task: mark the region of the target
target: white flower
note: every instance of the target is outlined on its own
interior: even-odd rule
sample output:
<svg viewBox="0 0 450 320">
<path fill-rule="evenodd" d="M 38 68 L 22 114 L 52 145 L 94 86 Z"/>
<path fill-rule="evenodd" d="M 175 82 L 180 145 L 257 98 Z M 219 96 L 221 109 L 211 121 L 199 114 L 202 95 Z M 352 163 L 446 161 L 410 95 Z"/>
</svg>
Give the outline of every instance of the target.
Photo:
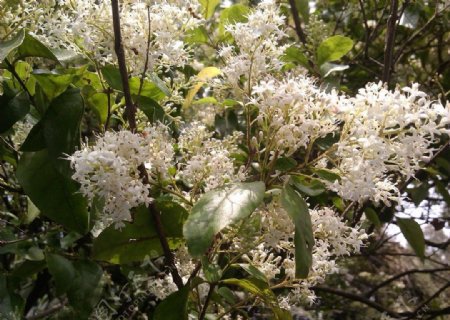
<svg viewBox="0 0 450 320">
<path fill-rule="evenodd" d="M 98 199 L 104 201 L 103 215 L 100 219 L 101 228 L 114 223 L 117 228 L 123 226 L 123 221 L 131 221 L 130 210 L 142 204 L 147 205 L 152 201 L 149 192 L 149 187 L 143 183 L 138 170 L 139 165 L 146 164 L 151 178 L 155 176 L 159 178 L 165 176 L 173 157 L 173 150 L 166 126 L 159 125 L 145 129 L 144 134 L 134 134 L 128 131 L 106 132 L 104 136 L 99 138 L 94 146 L 86 146 L 69 157 L 74 173 L 72 178 L 81 184 L 80 191 L 90 200 Z"/>
</svg>

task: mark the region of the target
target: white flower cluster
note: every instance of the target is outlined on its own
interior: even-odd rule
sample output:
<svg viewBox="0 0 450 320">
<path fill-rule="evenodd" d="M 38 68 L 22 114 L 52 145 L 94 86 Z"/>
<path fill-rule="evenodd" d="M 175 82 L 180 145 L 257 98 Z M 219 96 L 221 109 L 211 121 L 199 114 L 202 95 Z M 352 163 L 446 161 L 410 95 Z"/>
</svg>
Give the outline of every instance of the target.
<svg viewBox="0 0 450 320">
<path fill-rule="evenodd" d="M 318 88 L 311 79 L 303 76 L 288 77 L 282 81 L 271 78 L 262 81 L 253 87 L 253 95 L 250 104 L 258 107 L 259 112 L 257 119 L 261 131 L 258 136 L 253 137 L 253 145 L 258 149 L 281 155 L 292 155 L 301 148 L 307 149 L 317 139 L 332 133 L 339 137 L 339 141 L 323 154 L 321 161 L 317 161 L 318 166 L 334 170 L 341 178 L 333 183 L 328 183 L 329 188 L 345 199 L 362 202 L 368 200 L 377 203 L 381 201 L 387 205 L 399 199 L 397 180 L 391 175 L 396 174 L 409 178 L 419 169 L 422 161 L 430 159 L 434 151 L 431 146 L 440 135 L 450 133 L 446 127 L 450 122 L 450 105 L 444 106 L 438 101 L 431 101 L 426 94 L 418 90 L 418 85 L 390 91 L 381 84 L 369 84 L 354 97 L 339 95 L 334 91 L 327 93 Z"/>
<path fill-rule="evenodd" d="M 248 21 L 227 25 L 226 30 L 235 38 L 235 44 L 222 47 L 219 54 L 225 60 L 225 65 L 222 69 L 226 79 L 234 88 L 239 88 L 242 79 L 245 90 L 250 89 L 263 76 L 270 72 L 280 70 L 283 65 L 279 58 L 283 53 L 286 48 L 278 43 L 286 36 L 283 29 L 284 19 L 280 14 L 279 7 L 274 0 L 263 0 L 258 4 L 257 8 L 248 14 Z"/>
<path fill-rule="evenodd" d="M 396 173 L 409 179 L 420 167 L 421 162 L 430 159 L 434 152 L 432 145 L 440 135 L 450 133 L 446 127 L 450 122 L 450 103 L 445 107 L 438 101 L 431 101 L 425 93 L 418 90 L 418 84 L 414 84 L 410 87 L 390 91 L 381 84 L 372 83 L 361 89 L 354 98 L 346 98 L 347 102 L 341 105 L 341 112 L 339 117 L 344 124 L 336 151 L 333 158 L 336 172 L 340 175 L 342 179 L 329 186 L 344 198 L 356 201 L 370 200 L 376 202 L 383 201 L 387 206 L 392 201 L 397 201 L 399 197 L 396 180 L 389 176 Z"/>
<path fill-rule="evenodd" d="M 98 63 L 103 64 L 114 63 L 114 35 L 112 31 L 112 13 L 110 0 L 85 0 L 81 1 L 61 0 L 48 1 L 44 4 L 37 0 L 24 1 L 17 9 L 17 17 L 11 10 L 7 20 L 8 30 L 26 27 L 42 41 L 52 47 L 68 49 L 84 54 Z M 160 0 L 151 1 L 135 0 L 120 1 L 121 9 L 121 17 L 122 37 L 130 68 L 133 73 L 142 73 L 147 55 L 147 44 L 150 36 L 150 47 L 148 57 L 150 71 L 167 66 L 184 66 L 190 58 L 190 50 L 184 42 L 186 32 L 193 29 L 199 25 L 201 21 L 198 17 L 199 3 L 193 0 L 185 1 L 174 0 L 170 1 Z"/>
<path fill-rule="evenodd" d="M 318 88 L 311 78 L 303 76 L 294 77 L 288 76 L 285 80 L 281 81 L 271 78 L 262 81 L 253 87 L 251 104 L 258 107 L 257 121 L 262 131 L 259 136 L 253 138 L 257 147 L 263 146 L 280 155 L 290 156 L 301 147 L 307 147 L 309 143 L 337 130 L 337 120 L 335 116 L 336 103 L 340 98 L 333 92 L 329 94 Z"/>
<path fill-rule="evenodd" d="M 165 175 L 174 155 L 170 137 L 165 127 L 161 125 L 148 128 L 141 134 L 134 134 L 128 131 L 106 132 L 104 136 L 99 138 L 94 146 L 87 146 L 83 149 L 75 152 L 69 159 L 74 170 L 73 179 L 81 184 L 80 191 L 90 200 L 98 199 L 104 201 L 104 213 L 101 218 L 102 225 L 106 226 L 114 223 L 117 228 L 123 226 L 123 221 L 131 221 L 130 209 L 143 204 L 148 205 L 152 200 L 149 193 L 149 187 L 143 183 L 138 170 L 139 165 L 144 164 L 151 176 L 158 176 Z"/>
<path fill-rule="evenodd" d="M 187 183 L 193 186 L 193 191 L 198 191 L 202 186 L 205 191 L 214 189 L 227 183 L 242 181 L 246 178 L 242 168 L 236 170 L 230 154 L 237 149 L 236 141 L 240 138 L 241 134 L 237 132 L 233 135 L 223 140 L 212 139 L 213 133 L 208 130 L 206 126 L 200 123 L 194 122 L 187 128 L 182 131 L 179 140 L 179 146 L 185 160 L 185 164 L 180 164 L 180 177 Z"/>
<path fill-rule="evenodd" d="M 358 252 L 367 236 L 364 230 L 347 226 L 333 209 L 327 207 L 319 209 L 310 210 L 313 232 L 315 240 L 313 251 L 313 265 L 307 279 L 301 280 L 295 278 L 295 265 L 294 256 L 295 248 L 292 239 L 294 232 L 294 226 L 291 219 L 277 201 L 258 211 L 262 216 L 260 235 L 263 242 L 249 252 L 244 258 L 264 273 L 270 282 L 281 287 L 286 286 L 294 289 L 288 295 L 280 298 L 281 306 L 288 309 L 305 301 L 313 303 L 316 295 L 308 288 L 323 282 L 328 274 L 338 272 L 336 258 Z M 276 276 L 280 276 L 280 267 L 285 269 L 285 277 L 281 280 Z"/>
</svg>

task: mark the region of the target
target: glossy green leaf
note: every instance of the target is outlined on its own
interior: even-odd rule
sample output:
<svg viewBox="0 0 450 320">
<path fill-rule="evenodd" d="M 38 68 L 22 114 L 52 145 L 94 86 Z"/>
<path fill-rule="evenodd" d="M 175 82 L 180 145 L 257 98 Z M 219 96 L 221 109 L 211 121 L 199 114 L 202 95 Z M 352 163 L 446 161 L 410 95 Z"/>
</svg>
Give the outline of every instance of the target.
<svg viewBox="0 0 450 320">
<path fill-rule="evenodd" d="M 339 59 L 346 54 L 351 50 L 353 46 L 353 42 L 350 38 L 343 36 L 339 35 L 335 35 L 324 40 L 319 46 L 317 50 L 317 62 L 319 66 L 326 62 L 338 60 Z"/>
<path fill-rule="evenodd" d="M 419 224 L 413 219 L 396 218 L 397 224 L 401 231 L 403 235 L 413 249 L 417 256 L 424 260 L 425 250 L 425 244 L 424 235 L 422 230 Z"/>
<path fill-rule="evenodd" d="M 191 213 L 184 226 L 183 231 L 185 237 L 188 245 L 189 251 L 194 257 L 199 257 L 208 249 L 212 242 L 215 235 L 224 228 L 250 215 L 262 202 L 264 197 L 265 187 L 264 182 L 251 182 L 249 183 L 238 183 L 225 186 L 208 192 L 202 196 L 194 206 Z"/>
<path fill-rule="evenodd" d="M 286 185 L 283 190 L 281 196 L 281 203 L 284 208 L 295 224 L 295 234 L 294 238 L 295 250 L 296 277 L 301 278 L 305 278 L 308 276 L 312 263 L 312 251 L 314 244 L 314 238 L 312 228 L 311 219 L 308 206 L 304 199 L 289 185 Z"/>
<path fill-rule="evenodd" d="M 65 91 L 71 84 L 78 75 L 72 74 L 58 74 L 40 73 L 38 74 L 34 73 L 33 77 L 41 87 L 43 91 L 49 100 L 50 101 L 57 97 Z"/>
<path fill-rule="evenodd" d="M 10 129 L 16 122 L 22 119 L 26 116 L 30 109 L 30 103 L 27 95 L 25 92 L 21 92 L 10 100 L 7 100 L 6 97 L 0 97 L 0 134 L 5 132 Z"/>
<path fill-rule="evenodd" d="M 156 309 L 152 320 L 188 320 L 188 313 L 187 309 L 189 294 L 189 286 L 185 286 L 180 290 L 175 292 L 170 295 L 159 304 Z"/>
<path fill-rule="evenodd" d="M 121 80 L 120 71 L 116 68 L 112 66 L 106 66 L 101 69 L 102 74 L 104 78 L 111 88 L 119 91 L 123 91 L 122 81 Z M 154 83 L 147 80 L 144 80 L 141 92 L 140 93 L 141 96 L 147 97 L 158 101 L 165 97 L 166 95 L 163 90 L 160 89 L 159 86 Z M 133 77 L 129 79 L 130 91 L 132 95 L 138 95 L 141 81 L 139 77 Z"/>
<path fill-rule="evenodd" d="M 154 222 L 149 210 L 144 205 L 136 209 L 133 222 L 125 222 L 125 226 L 121 229 L 116 229 L 113 225 L 107 228 L 94 240 L 93 249 L 93 256 L 95 259 L 102 260 L 117 264 L 124 264 L 137 261 L 143 261 L 146 257 L 153 258 L 161 256 L 163 252 L 158 235 L 154 226 Z M 171 248 L 176 249 L 182 242 L 182 226 L 187 217 L 187 211 L 179 205 L 171 201 L 156 201 L 156 207 L 161 213 L 161 220 Z"/>
<path fill-rule="evenodd" d="M 87 201 L 80 195 L 78 186 L 74 181 L 58 172 L 48 154 L 47 150 L 43 150 L 35 153 L 24 153 L 20 159 L 17 171 L 17 176 L 18 180 L 25 192 L 44 215 L 57 222 L 69 229 L 84 234 L 89 230 L 89 215 L 87 209 Z"/>
<path fill-rule="evenodd" d="M 60 171 L 67 174 L 69 167 L 69 161 L 65 160 L 66 155 L 73 153 L 79 144 L 79 129 L 84 110 L 84 104 L 79 89 L 69 89 L 52 101 L 43 119 L 43 132 L 49 156 L 53 159 L 55 164 Z"/>
<path fill-rule="evenodd" d="M 25 31 L 21 29 L 14 37 L 9 40 L 1 42 L 0 43 L 0 63 L 4 61 L 6 58 L 13 50 L 17 48 L 23 43 L 25 36 Z"/>
<path fill-rule="evenodd" d="M 45 58 L 59 62 L 57 58 L 51 50 L 45 45 L 40 41 L 26 32 L 25 33 L 23 43 L 19 46 L 16 59 L 22 59 L 28 57 L 40 57 Z"/>
</svg>

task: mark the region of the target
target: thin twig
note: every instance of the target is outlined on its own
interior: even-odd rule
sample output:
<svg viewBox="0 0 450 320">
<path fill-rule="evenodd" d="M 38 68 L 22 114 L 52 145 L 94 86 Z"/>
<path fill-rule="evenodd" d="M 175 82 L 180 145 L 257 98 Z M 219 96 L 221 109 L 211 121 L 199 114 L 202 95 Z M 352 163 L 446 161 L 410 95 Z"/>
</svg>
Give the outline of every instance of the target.
<svg viewBox="0 0 450 320">
<path fill-rule="evenodd" d="M 393 70 L 393 62 L 394 58 L 393 57 L 395 41 L 396 24 L 397 20 L 398 4 L 398 0 L 391 0 L 390 15 L 387 24 L 386 42 L 385 46 L 384 55 L 384 68 L 382 77 L 382 81 L 389 85 L 390 77 Z"/>
<path fill-rule="evenodd" d="M 423 31 L 427 29 L 437 16 L 446 11 L 450 5 L 445 5 L 443 9 L 438 11 L 437 8 L 435 12 L 425 24 L 420 28 L 413 33 L 407 40 L 402 42 L 402 46 L 400 48 L 397 52 L 394 58 L 394 63 L 397 63 L 400 59 L 403 54 L 404 49 L 420 35 Z"/>
<path fill-rule="evenodd" d="M 217 284 L 214 283 L 210 284 L 209 290 L 207 295 L 202 309 L 199 318 L 199 320 L 203 320 L 205 318 L 206 314 L 210 299 L 211 299 L 213 293 L 216 286 L 216 285 Z"/>
</svg>

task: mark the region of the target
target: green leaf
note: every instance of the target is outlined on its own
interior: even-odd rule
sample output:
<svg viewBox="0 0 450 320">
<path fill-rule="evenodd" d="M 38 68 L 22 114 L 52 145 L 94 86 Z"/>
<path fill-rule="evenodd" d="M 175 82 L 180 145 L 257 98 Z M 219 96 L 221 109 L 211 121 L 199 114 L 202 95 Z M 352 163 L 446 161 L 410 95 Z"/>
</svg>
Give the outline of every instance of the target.
<svg viewBox="0 0 450 320">
<path fill-rule="evenodd" d="M 314 173 L 319 177 L 330 182 L 332 182 L 339 181 L 341 178 L 338 174 L 333 171 L 326 169 L 313 169 Z"/>
<path fill-rule="evenodd" d="M 95 259 L 102 260 L 117 264 L 124 264 L 139 261 L 143 261 L 146 257 L 153 258 L 161 256 L 163 252 L 158 235 L 154 226 L 154 222 L 149 210 L 144 205 L 136 209 L 133 222 L 125 222 L 125 226 L 121 229 L 116 229 L 113 225 L 107 228 L 94 240 L 93 247 L 93 256 Z M 161 212 L 161 219 L 169 244 L 172 249 L 176 249 L 182 242 L 182 226 L 188 215 L 187 211 L 178 204 L 171 201 L 156 201 L 156 209 Z"/>
<path fill-rule="evenodd" d="M 11 39 L 7 41 L 1 42 L 0 43 L 0 63 L 4 61 L 6 58 L 13 50 L 17 48 L 23 43 L 25 36 L 25 31 L 21 30 Z"/>
<path fill-rule="evenodd" d="M 63 93 L 67 89 L 77 76 L 78 75 L 72 74 L 58 74 L 34 73 L 33 77 L 41 87 L 44 93 L 48 97 L 49 101 L 51 101 L 58 96 Z"/>
<path fill-rule="evenodd" d="M 73 265 L 76 271 L 76 274 L 72 281 L 70 288 L 67 292 L 67 296 L 70 303 L 79 314 L 84 317 L 88 316 L 97 304 L 101 296 L 102 289 L 100 285 L 100 281 L 103 273 L 101 267 L 92 261 L 86 260 L 73 262 Z"/>
<path fill-rule="evenodd" d="M 208 33 L 205 27 L 201 26 L 194 29 L 188 31 L 185 40 L 186 43 L 195 44 L 207 44 L 209 41 Z"/>
<path fill-rule="evenodd" d="M 288 171 L 296 167 L 297 165 L 297 161 L 294 159 L 293 158 L 281 157 L 276 160 L 274 167 L 275 170 L 284 171 Z"/>
<path fill-rule="evenodd" d="M 409 219 L 397 218 L 396 220 L 399 227 L 402 233 L 418 257 L 420 257 L 423 261 L 425 252 L 425 244 L 424 235 L 422 230 L 417 222 L 413 219 Z"/>
<path fill-rule="evenodd" d="M 79 144 L 79 129 L 84 110 L 84 104 L 79 89 L 69 89 L 54 100 L 51 103 L 43 119 L 43 132 L 49 156 L 53 159 L 55 164 L 62 173 L 67 173 L 69 169 L 69 161 L 65 160 L 65 155 L 72 154 Z"/>
<path fill-rule="evenodd" d="M 313 178 L 308 179 L 305 177 L 296 176 L 292 176 L 291 181 L 295 188 L 302 193 L 312 197 L 317 196 L 323 193 L 326 189 L 324 185 L 318 180 Z"/>
<path fill-rule="evenodd" d="M 111 88 L 123 92 L 123 88 L 120 73 L 118 69 L 112 66 L 106 66 L 101 69 L 101 73 Z M 158 101 L 165 97 L 166 95 L 162 89 L 157 85 L 155 83 L 144 80 L 141 95 Z M 129 81 L 130 91 L 132 95 L 138 95 L 140 86 L 140 77 L 132 77 Z"/>
<path fill-rule="evenodd" d="M 251 264 L 239 264 L 239 266 L 243 269 L 250 275 L 256 279 L 260 280 L 267 283 L 268 281 L 266 275 L 257 268 Z"/>
<path fill-rule="evenodd" d="M 307 57 L 304 54 L 300 49 L 294 46 L 290 46 L 292 47 L 288 47 L 281 58 L 281 60 L 285 62 L 289 62 L 293 63 L 297 65 L 301 65 L 307 68 L 310 68 Z"/>
<path fill-rule="evenodd" d="M 56 291 L 57 295 L 61 295 L 67 292 L 71 285 L 72 285 L 72 281 L 75 277 L 76 271 L 72 263 L 67 259 L 59 255 L 53 254 L 47 254 L 47 261 L 48 269 L 50 273 L 54 279 L 56 287 Z"/>
<path fill-rule="evenodd" d="M 321 65 L 326 62 L 338 60 L 339 59 L 346 54 L 351 50 L 353 46 L 353 41 L 349 38 L 341 35 L 337 35 L 328 38 L 323 41 L 319 46 L 317 50 L 317 61 L 319 65 Z"/>
<path fill-rule="evenodd" d="M 138 97 L 135 96 L 133 100 L 137 102 L 138 108 L 142 110 L 147 117 L 150 122 L 153 123 L 161 122 L 162 123 L 167 123 L 169 120 L 164 110 L 159 104 L 159 103 L 152 99 L 144 96 Z"/>
<path fill-rule="evenodd" d="M 19 162 L 17 172 L 17 177 L 19 182 L 34 204 L 38 207 L 42 214 L 59 223 L 71 230 L 84 234 L 89 230 L 89 215 L 87 209 L 87 201 L 80 195 L 78 186 L 74 181 L 57 171 L 47 151 L 43 150 L 35 153 L 24 153 Z"/>
<path fill-rule="evenodd" d="M 144 79 L 141 95 L 142 96 L 146 97 L 159 101 L 165 97 L 166 95 L 163 90 L 161 90 L 160 86 L 152 82 L 145 80 Z M 132 95 L 138 95 L 139 91 L 140 84 L 140 80 L 138 77 L 134 77 L 129 80 L 130 90 Z"/>
<path fill-rule="evenodd" d="M 30 103 L 26 92 L 20 92 L 14 97 L 8 101 L 3 97 L 0 96 L 0 134 L 3 133 L 12 128 L 15 123 L 25 117 L 28 113 L 30 109 Z"/>
<path fill-rule="evenodd" d="M 236 298 L 233 291 L 228 288 L 229 287 L 224 286 L 217 288 L 217 293 L 222 297 L 230 304 L 235 304 L 236 302 Z"/>
<path fill-rule="evenodd" d="M 61 256 L 54 254 L 47 255 L 47 262 L 49 271 L 55 281 L 58 296 L 66 293 L 70 304 L 73 306 L 79 317 L 86 318 L 96 305 L 101 295 L 100 280 L 102 276 L 102 270 L 99 265 L 91 261 L 85 260 L 81 260 L 73 262 Z"/>
<path fill-rule="evenodd" d="M 0 319 L 11 320 L 19 318 L 18 314 L 22 314 L 24 306 L 24 302 L 20 295 L 17 294 L 13 291 L 17 291 L 12 284 L 11 278 L 6 276 L 3 271 L 0 275 Z"/>
<path fill-rule="evenodd" d="M 365 215 L 368 220 L 375 225 L 375 226 L 378 230 L 381 226 L 382 225 L 377 213 L 373 208 L 369 207 L 368 207 L 364 209 L 364 211 Z"/>
<path fill-rule="evenodd" d="M 188 320 L 188 313 L 187 309 L 189 294 L 190 286 L 185 286 L 180 290 L 171 294 L 158 305 L 153 316 L 153 320 Z"/>
<path fill-rule="evenodd" d="M 203 256 L 201 259 L 202 267 L 205 278 L 208 282 L 213 283 L 217 282 L 221 279 L 222 275 L 222 270 L 219 265 L 213 262 L 209 262 L 207 257 Z"/>
<path fill-rule="evenodd" d="M 18 53 L 16 59 L 22 59 L 28 57 L 40 57 L 45 58 L 59 62 L 57 58 L 49 48 L 37 39 L 25 32 L 23 43 L 18 47 Z"/>
<path fill-rule="evenodd" d="M 217 6 L 220 4 L 221 0 L 199 0 L 200 3 L 203 9 L 203 14 L 206 19 L 208 19 L 212 17 Z"/>
<path fill-rule="evenodd" d="M 183 231 L 190 253 L 195 257 L 199 257 L 208 249 L 212 242 L 215 235 L 224 228 L 250 215 L 262 202 L 264 197 L 265 187 L 264 182 L 252 182 L 250 183 L 238 183 L 222 187 L 208 192 L 202 196 L 194 206 L 191 213 L 184 226 Z"/>
<path fill-rule="evenodd" d="M 46 144 L 44 134 L 44 125 L 42 121 L 41 121 L 34 125 L 23 143 L 20 148 L 20 151 L 28 152 L 32 152 L 39 151 L 46 148 Z"/>
<path fill-rule="evenodd" d="M 116 67 L 112 66 L 106 66 L 101 69 L 101 73 L 104 79 L 108 84 L 110 87 L 116 90 L 123 91 L 123 89 L 121 77 L 120 72 Z"/>
<path fill-rule="evenodd" d="M 312 264 L 312 251 L 314 244 L 314 239 L 308 205 L 305 201 L 290 185 L 286 185 L 283 190 L 281 196 L 281 203 L 284 208 L 295 224 L 295 234 L 294 238 L 295 248 L 296 277 L 303 278 L 307 277 Z"/>
</svg>

